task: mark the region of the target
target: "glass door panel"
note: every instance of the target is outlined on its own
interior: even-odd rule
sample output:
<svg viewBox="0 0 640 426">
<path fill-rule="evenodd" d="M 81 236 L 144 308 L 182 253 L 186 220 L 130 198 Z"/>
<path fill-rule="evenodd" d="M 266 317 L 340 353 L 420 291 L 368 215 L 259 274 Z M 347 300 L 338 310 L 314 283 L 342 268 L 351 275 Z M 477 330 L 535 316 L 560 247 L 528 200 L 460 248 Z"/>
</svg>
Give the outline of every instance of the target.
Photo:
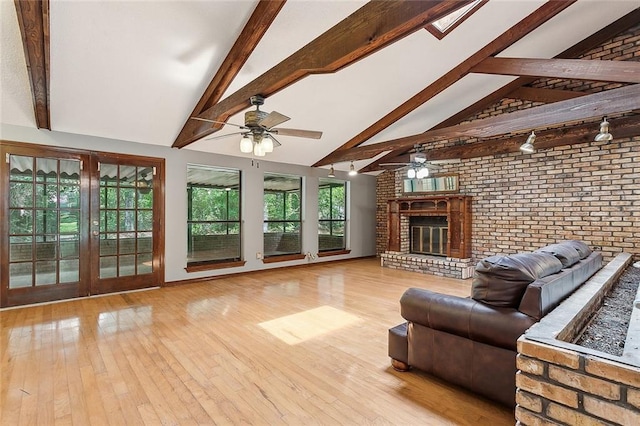
<svg viewBox="0 0 640 426">
<path fill-rule="evenodd" d="M 99 278 L 108 278 L 152 273 L 153 243 L 153 183 L 149 176 L 151 170 L 147 167 L 111 164 L 100 164 L 100 237 L 99 252 L 100 259 Z"/>
<path fill-rule="evenodd" d="M 11 149 L 3 147 L 3 155 L 6 159 L 7 170 L 3 166 L 2 187 L 8 189 L 8 203 L 3 206 L 3 213 L 8 217 L 8 224 L 3 224 L 2 246 L 8 248 L 8 258 L 2 257 L 2 265 L 6 262 L 8 274 L 2 274 L 2 306 L 39 302 L 77 296 L 86 293 L 86 285 L 81 285 L 81 271 L 85 266 L 86 259 L 81 259 L 81 228 L 85 219 L 81 211 L 81 199 L 88 199 L 88 194 L 82 190 L 81 180 L 87 178 L 82 169 L 85 160 L 82 155 L 75 154 L 70 158 L 61 157 L 60 153 L 43 149 Z M 83 252 L 88 253 L 88 246 Z"/>
<path fill-rule="evenodd" d="M 160 249 L 159 230 L 161 207 L 158 203 L 157 188 L 157 170 L 161 168 L 162 160 L 131 158 L 125 160 L 103 154 L 97 159 L 98 179 L 98 194 L 95 198 L 97 207 L 92 213 L 95 220 L 91 222 L 95 227 L 93 234 L 93 244 L 98 254 L 94 269 L 95 282 L 92 281 L 92 293 L 99 293 L 140 288 L 158 285 L 161 279 L 160 263 L 157 254 Z"/>
</svg>

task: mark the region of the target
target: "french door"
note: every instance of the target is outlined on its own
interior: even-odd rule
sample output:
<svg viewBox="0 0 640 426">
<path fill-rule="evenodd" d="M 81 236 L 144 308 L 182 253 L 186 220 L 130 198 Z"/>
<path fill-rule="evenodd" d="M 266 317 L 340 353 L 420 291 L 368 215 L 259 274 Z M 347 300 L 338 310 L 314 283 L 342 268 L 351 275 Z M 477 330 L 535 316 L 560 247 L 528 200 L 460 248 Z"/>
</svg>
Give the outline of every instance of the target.
<svg viewBox="0 0 640 426">
<path fill-rule="evenodd" d="M 0 306 L 4 307 L 162 285 L 164 272 L 163 257 L 164 235 L 162 221 L 164 198 L 162 190 L 164 159 L 129 156 L 1 142 L 2 162 L 0 180 L 1 196 L 0 245 Z"/>
</svg>

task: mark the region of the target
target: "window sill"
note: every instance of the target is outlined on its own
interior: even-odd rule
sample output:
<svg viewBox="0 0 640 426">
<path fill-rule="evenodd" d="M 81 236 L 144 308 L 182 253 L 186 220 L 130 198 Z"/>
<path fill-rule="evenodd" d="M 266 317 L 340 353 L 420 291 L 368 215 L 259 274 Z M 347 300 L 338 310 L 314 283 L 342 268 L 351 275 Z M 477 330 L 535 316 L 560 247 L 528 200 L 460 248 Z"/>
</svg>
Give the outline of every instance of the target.
<svg viewBox="0 0 640 426">
<path fill-rule="evenodd" d="M 205 263 L 192 265 L 190 266 L 188 265 L 185 269 L 187 273 L 196 272 L 228 268 L 245 266 L 246 261 L 241 260 L 239 261 L 234 261 L 211 263 Z"/>
<path fill-rule="evenodd" d="M 351 250 L 349 249 L 346 249 L 342 250 L 338 250 L 319 252 L 316 257 L 323 257 L 334 256 L 339 255 L 350 254 Z"/>
<path fill-rule="evenodd" d="M 263 259 L 263 263 L 265 264 L 281 262 L 295 260 L 300 260 L 305 258 L 307 256 L 304 254 L 287 254 L 285 255 L 279 255 L 273 256 L 266 258 Z"/>
</svg>

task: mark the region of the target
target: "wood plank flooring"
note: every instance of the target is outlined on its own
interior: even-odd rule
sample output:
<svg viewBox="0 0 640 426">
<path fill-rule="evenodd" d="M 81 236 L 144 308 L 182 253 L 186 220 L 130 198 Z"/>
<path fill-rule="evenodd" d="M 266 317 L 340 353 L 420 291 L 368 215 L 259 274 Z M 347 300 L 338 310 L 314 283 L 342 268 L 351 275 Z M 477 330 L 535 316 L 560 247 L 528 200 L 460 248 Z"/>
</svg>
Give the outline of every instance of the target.
<svg viewBox="0 0 640 426">
<path fill-rule="evenodd" d="M 199 283 L 0 311 L 0 425 L 122 425 L 126 424 L 171 425 L 243 424 L 260 425 L 373 425 L 514 425 L 513 411 L 419 372 L 397 373 L 390 367 L 387 351 L 387 329 L 401 322 L 398 300 L 406 288 L 413 286 L 464 296 L 469 294 L 470 282 L 381 268 L 377 259 L 362 259 L 240 275 Z"/>
</svg>

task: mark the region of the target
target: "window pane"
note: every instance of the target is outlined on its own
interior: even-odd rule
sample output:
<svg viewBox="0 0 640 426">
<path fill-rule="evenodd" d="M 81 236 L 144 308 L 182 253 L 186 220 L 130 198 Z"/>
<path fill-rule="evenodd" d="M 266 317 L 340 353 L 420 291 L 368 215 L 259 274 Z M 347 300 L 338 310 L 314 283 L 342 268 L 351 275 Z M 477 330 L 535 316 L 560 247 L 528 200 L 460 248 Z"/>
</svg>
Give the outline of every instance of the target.
<svg viewBox="0 0 640 426">
<path fill-rule="evenodd" d="M 331 219 L 331 191 L 329 187 L 320 187 L 318 194 L 318 211 L 320 220 Z"/>
<path fill-rule="evenodd" d="M 328 178 L 320 178 L 319 199 L 319 205 L 324 206 L 325 210 L 321 216 L 318 226 L 318 243 L 320 251 L 337 250 L 342 250 L 346 248 L 345 228 L 346 210 L 346 182 L 340 180 Z"/>
<path fill-rule="evenodd" d="M 10 209 L 10 234 L 31 234 L 33 229 L 33 210 L 17 209 Z"/>
<path fill-rule="evenodd" d="M 187 225 L 188 237 L 188 262 L 213 262 L 229 260 L 240 260 L 241 256 L 240 233 L 240 198 L 240 171 L 199 165 L 187 165 L 187 171 L 188 221 Z"/>
<path fill-rule="evenodd" d="M 345 219 L 346 205 L 344 186 L 337 186 L 332 188 L 332 205 L 331 218 L 335 220 L 336 219 Z"/>
<path fill-rule="evenodd" d="M 284 193 L 264 193 L 264 218 L 267 220 L 284 220 Z"/>
</svg>

